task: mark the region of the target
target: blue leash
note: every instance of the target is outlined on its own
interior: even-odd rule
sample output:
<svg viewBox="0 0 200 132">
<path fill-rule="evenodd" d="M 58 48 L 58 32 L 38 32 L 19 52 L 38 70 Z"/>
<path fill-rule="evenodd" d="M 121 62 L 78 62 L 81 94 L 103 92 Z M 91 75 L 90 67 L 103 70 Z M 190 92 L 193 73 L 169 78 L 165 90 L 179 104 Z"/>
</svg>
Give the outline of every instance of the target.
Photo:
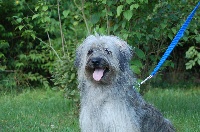
<svg viewBox="0 0 200 132">
<path fill-rule="evenodd" d="M 165 61 L 174 48 L 177 44 L 180 39 L 184 34 L 185 31 L 194 15 L 200 4 L 200 2 L 198 2 L 198 3 L 191 13 L 187 18 L 185 22 L 180 29 L 174 38 L 171 43 L 168 47 L 166 51 L 162 57 L 160 61 L 156 67 L 150 75 L 151 76 L 149 76 L 140 83 L 141 84 L 142 84 L 154 76 Z"/>
</svg>

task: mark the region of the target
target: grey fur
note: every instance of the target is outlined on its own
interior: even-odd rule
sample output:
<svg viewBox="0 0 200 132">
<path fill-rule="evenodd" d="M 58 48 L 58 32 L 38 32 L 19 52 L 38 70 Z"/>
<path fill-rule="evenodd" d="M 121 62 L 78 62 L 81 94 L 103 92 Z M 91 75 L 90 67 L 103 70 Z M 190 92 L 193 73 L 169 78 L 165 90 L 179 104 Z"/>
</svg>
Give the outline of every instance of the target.
<svg viewBox="0 0 200 132">
<path fill-rule="evenodd" d="M 131 49 L 126 42 L 114 36 L 106 36 L 90 35 L 78 48 L 76 54 L 75 66 L 78 68 L 78 77 L 81 100 L 80 123 L 81 131 L 84 132 L 174 132 L 175 130 L 170 122 L 162 116 L 162 114 L 151 105 L 145 102 L 143 98 L 140 95 L 135 89 L 133 84 L 136 83 L 135 77 L 129 67 L 129 62 L 132 56 Z M 102 80 L 96 82 L 92 76 L 95 68 L 107 69 L 107 71 L 101 79 Z"/>
</svg>

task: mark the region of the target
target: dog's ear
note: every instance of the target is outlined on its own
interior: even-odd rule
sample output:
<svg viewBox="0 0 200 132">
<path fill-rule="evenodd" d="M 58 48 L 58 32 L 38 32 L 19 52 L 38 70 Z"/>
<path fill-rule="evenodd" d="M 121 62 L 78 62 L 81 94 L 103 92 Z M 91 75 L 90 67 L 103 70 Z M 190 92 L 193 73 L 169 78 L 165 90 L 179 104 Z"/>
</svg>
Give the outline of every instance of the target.
<svg viewBox="0 0 200 132">
<path fill-rule="evenodd" d="M 131 58 L 131 54 L 127 54 L 126 52 L 121 52 L 123 51 L 119 52 L 119 57 L 118 55 L 119 61 L 119 66 L 121 71 L 125 71 L 125 68 L 126 70 L 129 65 L 129 62 Z"/>
<path fill-rule="evenodd" d="M 119 47 L 119 58 L 118 56 L 119 60 L 120 68 L 123 72 L 127 67 L 128 65 L 129 67 L 129 61 L 131 60 L 132 56 L 132 51 L 130 46 L 124 41 L 118 38 L 119 42 L 118 40 L 117 46 Z"/>
<path fill-rule="evenodd" d="M 126 61 L 130 61 L 132 57 L 132 51 L 131 47 L 127 44 L 128 43 L 123 40 L 117 37 L 114 38 L 118 40 L 115 41 L 116 46 L 120 47 L 118 48 L 123 55 L 123 57 L 127 58 L 126 59 Z"/>
</svg>

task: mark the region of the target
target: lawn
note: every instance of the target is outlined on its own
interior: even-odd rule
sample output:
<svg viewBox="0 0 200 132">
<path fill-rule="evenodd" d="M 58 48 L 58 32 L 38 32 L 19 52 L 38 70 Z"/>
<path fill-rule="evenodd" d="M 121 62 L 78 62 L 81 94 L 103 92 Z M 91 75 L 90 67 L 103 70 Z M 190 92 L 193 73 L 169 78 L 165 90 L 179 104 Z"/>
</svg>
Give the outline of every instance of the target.
<svg viewBox="0 0 200 132">
<path fill-rule="evenodd" d="M 63 92 L 57 92 L 49 90 L 47 91 L 40 90 L 36 90 L 34 91 L 24 92 L 24 93 L 17 95 L 5 95 L 0 97 L 0 132 L 40 132 L 38 131 L 47 132 L 52 132 L 50 131 L 57 132 L 77 132 L 79 131 L 78 124 L 78 111 L 73 108 L 75 108 L 72 103 L 72 102 L 67 99 L 63 97 Z"/>
<path fill-rule="evenodd" d="M 164 115 L 164 116 L 172 121 L 177 131 L 178 132 L 200 132 L 200 88 L 195 88 L 191 89 L 164 89 L 154 89 L 150 91 L 145 95 L 145 99 L 154 104 Z"/>
<path fill-rule="evenodd" d="M 0 101 L 0 132 L 7 132 L 11 131 L 18 132 L 35 132 L 39 131 L 50 132 L 50 131 L 57 132 L 79 132 L 78 121 L 78 111 L 75 103 L 65 98 L 62 91 L 57 92 L 50 90 L 45 91 L 43 90 L 34 90 L 32 91 L 27 91 L 18 95 L 14 94 L 9 94 L 5 95 L 1 94 Z M 200 128 L 200 88 L 195 88 L 191 89 L 153 89 L 145 94 L 145 99 L 149 102 L 153 103 L 164 115 L 164 116 L 172 121 L 176 128 L 178 132 L 199 132 Z"/>
</svg>

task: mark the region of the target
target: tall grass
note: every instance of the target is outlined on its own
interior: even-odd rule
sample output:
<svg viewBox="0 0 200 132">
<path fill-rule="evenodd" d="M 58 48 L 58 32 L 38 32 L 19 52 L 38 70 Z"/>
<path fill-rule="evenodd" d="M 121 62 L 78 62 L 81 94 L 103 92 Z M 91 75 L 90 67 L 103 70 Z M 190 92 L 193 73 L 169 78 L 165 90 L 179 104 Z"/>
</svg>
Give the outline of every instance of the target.
<svg viewBox="0 0 200 132">
<path fill-rule="evenodd" d="M 17 132 L 36 132 L 40 131 L 49 132 L 79 132 L 78 119 L 78 110 L 76 105 L 69 100 L 63 97 L 63 91 L 57 92 L 50 90 L 45 91 L 39 90 L 33 91 L 27 91 L 18 95 L 14 94 L 0 96 L 0 132 L 8 132 L 12 131 Z M 163 113 L 165 117 L 172 121 L 176 128 L 177 132 L 199 132 L 200 128 L 200 88 L 195 88 L 191 89 L 153 89 L 146 93 L 144 97 L 148 102 L 152 103 Z"/>
</svg>

